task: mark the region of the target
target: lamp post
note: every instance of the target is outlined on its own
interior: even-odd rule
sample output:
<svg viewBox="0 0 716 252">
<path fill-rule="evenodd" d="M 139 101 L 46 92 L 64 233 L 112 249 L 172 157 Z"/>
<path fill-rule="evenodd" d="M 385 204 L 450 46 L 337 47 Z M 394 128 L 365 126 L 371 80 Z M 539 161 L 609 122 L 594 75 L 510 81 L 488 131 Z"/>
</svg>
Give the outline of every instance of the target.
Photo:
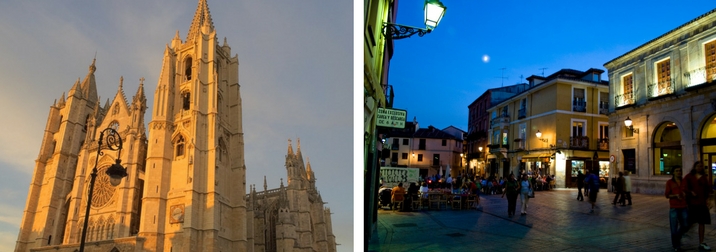
<svg viewBox="0 0 716 252">
<path fill-rule="evenodd" d="M 120 158 L 122 147 L 122 140 L 118 132 L 111 128 L 108 128 L 101 131 L 98 141 L 98 146 L 96 158 L 92 172 L 89 187 L 86 210 L 84 220 L 79 251 L 79 252 L 83 252 L 85 243 L 89 217 L 91 204 L 92 204 L 93 191 L 95 182 L 97 175 L 97 165 L 99 157 L 100 156 L 104 155 L 103 149 L 117 151 L 117 156 L 116 163 L 112 165 L 106 170 L 106 174 L 110 177 L 110 184 L 113 186 L 117 186 L 121 181 L 121 179 L 127 176 L 126 168 L 122 167 Z"/>
<path fill-rule="evenodd" d="M 424 22 L 426 29 L 409 26 L 385 22 L 383 26 L 384 37 L 390 37 L 393 39 L 399 39 L 408 38 L 416 34 L 421 37 L 435 29 L 444 15 L 446 8 L 439 0 L 426 0 L 424 6 L 425 13 Z"/>
</svg>

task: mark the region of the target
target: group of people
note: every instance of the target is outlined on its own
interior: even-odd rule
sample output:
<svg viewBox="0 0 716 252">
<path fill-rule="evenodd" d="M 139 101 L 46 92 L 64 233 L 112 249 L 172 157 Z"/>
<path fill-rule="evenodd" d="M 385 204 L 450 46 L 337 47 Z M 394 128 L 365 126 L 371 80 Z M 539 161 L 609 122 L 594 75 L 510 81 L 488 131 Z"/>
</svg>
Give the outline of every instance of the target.
<svg viewBox="0 0 716 252">
<path fill-rule="evenodd" d="M 505 183 L 505 187 L 502 195 L 503 199 L 505 195 L 507 195 L 508 205 L 508 216 L 511 217 L 515 215 L 516 201 L 518 194 L 520 197 L 522 205 L 521 210 L 521 215 L 527 215 L 527 208 L 530 197 L 534 197 L 534 191 L 533 184 L 530 180 L 528 174 L 522 174 L 519 181 L 517 181 L 514 174 L 510 174 L 507 181 Z"/>
<path fill-rule="evenodd" d="M 708 176 L 705 172 L 704 166 L 701 161 L 697 161 L 693 166 L 690 172 L 682 178 L 683 171 L 681 166 L 672 167 L 672 178 L 666 182 L 665 195 L 669 200 L 670 209 L 669 214 L 672 246 L 676 252 L 681 250 L 681 238 L 690 228 L 693 224 L 698 224 L 698 228 L 699 250 L 712 250 L 704 241 L 705 224 L 711 224 L 708 198 L 712 190 Z"/>
</svg>

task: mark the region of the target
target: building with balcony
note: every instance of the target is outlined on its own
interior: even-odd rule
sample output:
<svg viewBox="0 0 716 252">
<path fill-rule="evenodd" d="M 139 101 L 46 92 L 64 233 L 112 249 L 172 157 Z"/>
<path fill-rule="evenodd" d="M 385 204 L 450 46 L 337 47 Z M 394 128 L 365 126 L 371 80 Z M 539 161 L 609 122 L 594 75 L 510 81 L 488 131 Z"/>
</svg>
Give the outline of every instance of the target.
<svg viewBox="0 0 716 252">
<path fill-rule="evenodd" d="M 615 102 L 609 106 L 610 139 L 612 143 L 609 147 L 610 154 L 615 156 L 615 162 L 610 166 L 611 172 L 628 171 L 632 173 L 632 192 L 652 194 L 660 194 L 664 192 L 664 183 L 670 178 L 671 169 L 676 166 L 682 166 L 685 173 L 689 172 L 696 161 L 703 161 L 712 182 L 716 165 L 716 66 L 716 8 L 604 64 L 612 84 L 610 88 L 610 100 Z M 624 125 L 627 118 L 632 122 L 631 128 Z"/>
<path fill-rule="evenodd" d="M 468 173 L 485 176 L 485 166 L 486 162 L 485 155 L 487 148 L 488 140 L 487 133 L 490 128 L 490 118 L 487 109 L 526 90 L 529 86 L 526 84 L 518 84 L 497 88 L 488 89 L 468 106 L 469 113 L 468 120 L 468 130 L 466 140 L 465 149 L 466 155 L 465 160 Z"/>
<path fill-rule="evenodd" d="M 593 68 L 586 71 L 563 69 L 547 77 L 533 76 L 528 77 L 528 89 L 487 109 L 487 113 L 490 117 L 488 134 L 487 157 L 488 176 L 504 177 L 511 173 L 518 174 L 522 172 L 544 175 L 555 175 L 556 186 L 560 188 L 576 186 L 576 178 L 578 171 L 599 167 L 601 177 L 608 177 L 608 118 L 603 108 L 608 102 L 609 82 L 602 80 L 601 74 L 605 71 Z"/>
<path fill-rule="evenodd" d="M 463 167 L 463 138 L 464 132 L 458 128 L 450 126 L 442 130 L 438 129 L 433 126 L 429 126 L 426 128 L 418 128 L 418 124 L 415 118 L 413 122 L 406 122 L 406 129 L 392 129 L 387 135 L 383 150 L 384 166 L 393 167 L 403 167 L 420 168 L 420 176 L 424 177 L 439 174 L 441 169 L 444 176 L 446 173 L 449 164 L 451 176 L 455 177 L 459 174 L 467 174 Z"/>
</svg>

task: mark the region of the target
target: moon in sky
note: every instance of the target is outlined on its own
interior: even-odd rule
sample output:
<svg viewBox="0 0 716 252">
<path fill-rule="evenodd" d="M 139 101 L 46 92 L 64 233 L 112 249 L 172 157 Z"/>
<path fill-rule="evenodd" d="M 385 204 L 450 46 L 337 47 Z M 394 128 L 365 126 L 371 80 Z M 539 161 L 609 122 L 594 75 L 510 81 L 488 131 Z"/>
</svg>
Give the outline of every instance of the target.
<svg viewBox="0 0 716 252">
<path fill-rule="evenodd" d="M 488 63 L 490 59 L 491 58 L 487 55 L 483 55 L 482 60 L 483 62 Z"/>
</svg>

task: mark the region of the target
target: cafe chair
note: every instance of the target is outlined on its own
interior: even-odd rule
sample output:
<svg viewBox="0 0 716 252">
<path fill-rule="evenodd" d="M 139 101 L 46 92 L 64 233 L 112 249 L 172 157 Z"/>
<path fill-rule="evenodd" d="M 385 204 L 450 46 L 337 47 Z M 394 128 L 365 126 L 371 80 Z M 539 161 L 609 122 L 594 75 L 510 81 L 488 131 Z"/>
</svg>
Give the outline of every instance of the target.
<svg viewBox="0 0 716 252">
<path fill-rule="evenodd" d="M 411 199 L 412 203 L 411 202 L 412 211 L 420 210 L 421 206 L 421 198 L 419 194 L 412 194 L 410 195 Z"/>
<path fill-rule="evenodd" d="M 461 195 L 456 195 L 452 196 L 452 202 L 451 206 L 453 210 L 461 210 L 462 208 Z"/>
<path fill-rule="evenodd" d="M 468 208 L 478 208 L 476 207 L 477 201 L 477 195 L 471 194 L 469 195 L 468 195 L 466 200 L 466 204 Z"/>
<path fill-rule="evenodd" d="M 393 205 L 393 210 L 395 211 L 396 209 L 399 210 L 403 208 L 404 206 L 405 194 L 401 192 L 395 192 L 393 195 L 392 203 Z"/>
</svg>

